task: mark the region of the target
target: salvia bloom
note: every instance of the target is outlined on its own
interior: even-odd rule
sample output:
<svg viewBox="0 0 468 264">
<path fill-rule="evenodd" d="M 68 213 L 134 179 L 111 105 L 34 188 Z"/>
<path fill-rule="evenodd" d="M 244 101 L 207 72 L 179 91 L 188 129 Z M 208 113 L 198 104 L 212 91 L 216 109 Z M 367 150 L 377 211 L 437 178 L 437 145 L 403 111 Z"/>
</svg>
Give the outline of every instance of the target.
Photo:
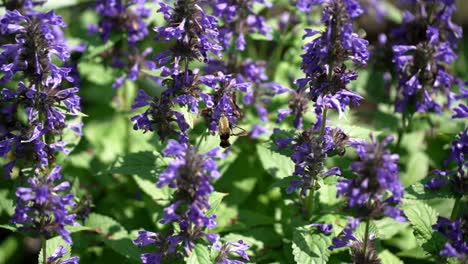
<svg viewBox="0 0 468 264">
<path fill-rule="evenodd" d="M 468 194 L 468 159 L 467 161 L 468 153 L 468 128 L 463 131 L 459 133 L 458 138 L 452 142 L 450 155 L 445 162 L 446 167 L 454 163 L 456 168 L 452 170 L 435 170 L 436 177 L 430 180 L 426 185 L 427 188 L 435 190 L 439 188 L 444 185 L 449 185 L 454 192 L 464 195 Z"/>
<path fill-rule="evenodd" d="M 23 13 L 24 11 L 28 11 L 32 10 L 33 7 L 42 5 L 47 1 L 45 0 L 6 0 L 1 3 L 0 2 L 0 7 L 5 7 L 6 10 L 11 10 L 9 11 L 17 10 Z"/>
<path fill-rule="evenodd" d="M 157 66 L 162 68 L 162 76 L 178 75 L 180 72 L 181 63 L 185 64 L 185 70 L 181 72 L 187 73 L 189 61 L 196 59 L 207 62 L 209 53 L 213 54 L 220 57 L 222 48 L 218 43 L 218 37 L 217 22 L 216 18 L 205 13 L 200 4 L 201 1 L 192 0 L 188 1 L 177 1 L 173 7 L 160 2 L 161 8 L 157 11 L 162 13 L 169 25 L 155 28 L 158 39 L 163 39 L 166 41 L 175 40 L 176 42 L 169 50 L 156 55 Z"/>
<path fill-rule="evenodd" d="M 380 143 L 371 135 L 371 142 L 356 140 L 351 141 L 351 146 L 356 149 L 359 159 L 351 164 L 350 170 L 355 173 L 355 178 L 339 180 L 337 187 L 337 196 L 343 195 L 347 198 L 349 207 L 355 207 L 359 208 L 360 217 L 377 219 L 385 215 L 393 218 L 399 221 L 405 221 L 401 211 L 393 206 L 400 202 L 402 198 L 404 189 L 401 183 L 399 182 L 398 167 L 397 163 L 399 159 L 399 155 L 390 153 L 385 147 L 394 140 L 390 135 Z M 389 198 L 385 198 L 388 194 Z"/>
<path fill-rule="evenodd" d="M 235 254 L 239 256 L 243 259 L 247 261 L 250 261 L 249 257 L 246 252 L 249 248 L 249 244 L 248 246 L 244 241 L 240 240 L 237 242 L 228 242 L 222 245 L 218 242 L 214 245 L 215 249 L 220 250 L 219 254 L 215 260 L 215 264 L 244 264 L 244 262 L 239 260 L 234 260 L 228 258 L 232 257 L 229 255 Z"/>
<path fill-rule="evenodd" d="M 170 243 L 166 246 L 167 251 L 158 251 L 158 257 L 175 254 L 176 247 L 181 243 L 187 255 L 190 253 L 196 242 L 205 237 L 211 243 L 215 243 L 218 238 L 217 234 L 204 233 L 205 228 L 212 229 L 216 226 L 215 215 L 205 215 L 210 208 L 209 201 L 209 196 L 214 190 L 211 181 L 220 176 L 217 169 L 217 165 L 213 158 L 222 156 L 217 149 L 211 151 L 204 154 L 199 154 L 193 146 L 183 143 L 179 143 L 173 140 L 169 140 L 167 148 L 163 151 L 165 156 L 173 156 L 175 157 L 169 164 L 167 169 L 161 173 L 160 177 L 157 183 L 158 187 L 168 186 L 175 189 L 174 200 L 169 206 L 164 209 L 164 214 L 161 223 L 166 224 L 173 223 L 179 226 L 178 233 L 168 235 L 165 239 Z M 134 242 L 135 245 L 144 246 L 156 242 L 156 234 L 149 232 L 143 231 Z"/>
<path fill-rule="evenodd" d="M 54 27 L 65 25 L 60 17 L 51 12 L 43 13 L 30 11 L 28 15 L 23 15 L 16 11 L 6 11 L 5 16 L 0 19 L 0 33 L 9 36 L 14 36 L 15 43 L 2 45 L 0 56 L 0 71 L 3 75 L 0 82 L 11 81 L 13 76 L 22 73 L 23 81 L 18 83 L 16 89 L 3 88 L 0 92 L 0 105 L 3 116 L 2 127 L 0 134 L 0 157 L 14 152 L 16 158 L 27 160 L 33 160 L 36 165 L 48 165 L 49 161 L 54 159 L 56 150 L 67 153 L 66 142 L 54 140 L 55 136 L 61 135 L 63 129 L 67 128 L 79 133 L 81 124 L 69 124 L 66 120 L 67 115 L 80 115 L 80 99 L 77 93 L 79 89 L 74 87 L 61 90 L 63 80 L 74 81 L 69 75 L 70 69 L 53 64 L 52 56 L 64 61 L 69 58 L 69 54 L 64 43 L 56 38 Z M 25 123 L 17 120 L 18 113 L 26 112 L 27 119 Z M 8 175 L 15 164 L 15 160 L 4 166 Z"/>
<path fill-rule="evenodd" d="M 131 119 L 134 123 L 133 129 L 138 130 L 143 130 L 144 132 L 151 131 L 156 131 L 161 140 L 163 142 L 166 138 L 175 136 L 182 142 L 188 142 L 188 136 L 187 132 L 189 128 L 188 124 L 185 120 L 184 115 L 178 111 L 172 110 L 174 103 L 171 99 L 165 96 L 156 96 L 152 97 L 142 90 L 139 90 L 139 93 L 135 100 L 134 104 L 132 105 L 132 109 L 136 109 L 148 106 L 148 108 L 142 113 L 132 117 Z M 177 124 L 178 130 L 174 129 Z"/>
<path fill-rule="evenodd" d="M 80 259 L 79 257 L 73 257 L 66 259 L 62 259 L 65 254 L 67 253 L 67 249 L 61 245 L 59 245 L 55 250 L 52 255 L 47 258 L 47 264 L 78 264 Z"/>
<path fill-rule="evenodd" d="M 71 186 L 69 182 L 63 182 L 56 184 L 55 182 L 61 179 L 60 171 L 62 167 L 56 166 L 51 170 L 49 174 L 45 176 L 41 175 L 37 172 L 34 176 L 29 178 L 27 187 L 18 187 L 16 191 L 17 202 L 17 206 L 11 220 L 12 223 L 21 225 L 23 229 L 34 231 L 43 236 L 48 238 L 57 233 L 61 236 L 66 243 L 71 244 L 72 242 L 69 231 L 65 227 L 71 225 L 78 225 L 75 221 L 75 214 L 70 213 L 70 209 L 75 205 L 73 193 L 67 193 Z"/>
<path fill-rule="evenodd" d="M 309 5 L 323 4 L 324 6 L 322 21 L 326 28 L 323 32 L 306 28 L 304 38 L 311 37 L 315 38 L 303 47 L 305 53 L 302 56 L 302 69 L 307 76 L 296 81 L 298 85 L 298 92 L 307 91 L 307 96 L 315 102 L 315 113 L 321 113 L 323 108 L 333 108 L 339 111 L 340 115 L 350 103 L 357 105 L 362 96 L 348 89 L 347 86 L 350 82 L 356 79 L 358 75 L 356 71 L 349 69 L 349 65 L 344 63 L 351 61 L 353 66 L 365 66 L 369 58 L 368 42 L 353 32 L 353 20 L 363 13 L 363 11 L 355 0 L 332 0 L 326 1 L 310 1 Z M 306 108 L 290 104 L 291 112 L 296 115 L 296 120 L 300 119 L 304 112 L 299 112 L 298 109 L 306 110 Z M 296 123 L 296 128 L 300 126 Z"/>
<path fill-rule="evenodd" d="M 272 4 L 262 0 L 247 1 L 245 0 L 214 0 L 214 15 L 218 18 L 222 18 L 224 22 L 224 26 L 220 28 L 220 38 L 224 48 L 224 49 L 228 50 L 233 43 L 236 50 L 244 51 L 246 44 L 246 36 L 250 33 L 258 33 L 271 39 L 270 31 L 271 33 L 271 28 L 266 23 L 264 17 L 257 14 L 253 9 L 254 3 L 258 3 L 270 8 Z"/>
<path fill-rule="evenodd" d="M 143 70 L 152 70 L 156 69 L 155 63 L 146 58 L 152 54 L 152 48 L 147 48 L 142 51 L 136 46 L 137 42 L 142 41 L 149 33 L 148 26 L 144 19 L 149 17 L 151 10 L 144 6 L 147 0 L 133 0 L 129 1 L 117 0 L 98 0 L 96 6 L 96 10 L 101 19 L 97 25 L 90 25 L 89 28 L 90 33 L 99 34 L 104 42 L 108 42 L 112 34 L 126 34 L 126 40 L 120 40 L 111 48 L 109 52 L 103 54 L 104 57 L 110 57 L 111 65 L 116 68 L 121 69 L 125 72 L 116 79 L 112 86 L 115 89 L 121 87 L 126 80 L 136 81 L 140 77 L 144 75 L 158 82 L 158 79 L 145 74 Z"/>
<path fill-rule="evenodd" d="M 416 13 L 405 12 L 403 24 L 392 33 L 397 43 L 393 46 L 394 56 L 393 60 L 396 66 L 398 83 L 395 107 L 397 112 L 424 112 L 431 111 L 440 113 L 442 109 L 442 103 L 435 100 L 436 94 L 443 94 L 447 99 L 447 104 L 451 103 L 450 89 L 458 80 L 446 70 L 446 65 L 451 64 L 457 57 L 453 50 L 456 46 L 457 41 L 462 35 L 462 29 L 451 21 L 451 17 L 455 9 L 455 1 L 406 1 L 414 7 Z"/>
<path fill-rule="evenodd" d="M 443 235 L 449 240 L 444 246 L 443 250 L 439 251 L 441 256 L 450 257 L 454 257 L 459 259 L 461 263 L 465 263 L 468 259 L 468 223 L 466 219 L 462 218 L 452 221 L 443 217 L 438 217 L 438 221 L 433 227 L 433 229 L 439 232 Z"/>
<path fill-rule="evenodd" d="M 89 30 L 94 33 L 98 33 L 106 43 L 109 39 L 112 32 L 119 33 L 123 32 L 127 33 L 127 40 L 130 45 L 135 45 L 136 42 L 140 41 L 149 34 L 148 27 L 144 19 L 149 17 L 151 10 L 144 7 L 146 0 L 132 0 L 128 1 L 118 0 L 98 0 L 96 3 L 96 10 L 101 19 L 98 25 L 90 25 Z"/>
<path fill-rule="evenodd" d="M 349 218 L 347 225 L 342 232 L 338 237 L 332 238 L 333 245 L 328 248 L 332 250 L 337 249 L 335 248 L 350 247 L 353 258 L 353 264 L 367 263 L 370 264 L 380 264 L 381 262 L 378 256 L 378 253 L 375 247 L 373 242 L 375 235 L 371 233 L 367 238 L 363 237 L 357 237 L 354 232 L 360 223 L 359 219 Z"/>
<path fill-rule="evenodd" d="M 291 146 L 294 153 L 292 154 L 291 158 L 295 164 L 295 169 L 293 175 L 302 177 L 301 179 L 291 181 L 291 186 L 287 189 L 287 193 L 291 193 L 297 189 L 301 189 L 300 196 L 306 196 L 308 190 L 315 188 L 316 182 L 320 177 L 326 177 L 332 175 L 340 175 L 341 171 L 338 167 L 334 167 L 328 170 L 325 170 L 325 161 L 329 154 L 338 149 L 344 149 L 344 145 L 346 145 L 348 138 L 341 130 L 335 129 L 327 128 L 325 136 L 321 136 L 313 129 L 304 130 L 303 132 L 294 139 L 283 139 L 281 138 L 276 141 L 279 147 Z"/>
</svg>

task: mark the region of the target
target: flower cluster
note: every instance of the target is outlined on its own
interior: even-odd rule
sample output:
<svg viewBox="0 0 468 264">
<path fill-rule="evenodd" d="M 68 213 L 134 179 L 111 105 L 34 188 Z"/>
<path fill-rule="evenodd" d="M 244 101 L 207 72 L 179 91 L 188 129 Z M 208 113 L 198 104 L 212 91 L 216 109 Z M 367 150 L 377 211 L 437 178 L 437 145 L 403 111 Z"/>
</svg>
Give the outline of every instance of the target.
<svg viewBox="0 0 468 264">
<path fill-rule="evenodd" d="M 98 25 L 89 25 L 88 31 L 92 34 L 99 34 L 104 42 L 110 41 L 113 35 L 117 36 L 122 33 L 126 35 L 126 39 L 114 39 L 115 45 L 112 46 L 111 50 L 103 55 L 105 57 L 110 57 L 112 66 L 119 69 L 123 69 L 124 73 L 114 81 L 112 88 L 116 89 L 122 86 L 126 80 L 136 81 L 140 76 L 145 75 L 143 70 L 155 70 L 155 63 L 146 58 L 152 53 L 152 49 L 148 48 L 141 50 L 137 47 L 137 43 L 143 41 L 149 33 L 148 26 L 144 19 L 149 17 L 151 10 L 145 7 L 146 0 L 141 1 L 137 0 L 126 1 L 120 0 L 100 0 L 96 2 L 96 11 L 101 18 Z M 159 81 L 158 79 L 148 75 L 149 78 Z"/>
<path fill-rule="evenodd" d="M 445 65 L 451 64 L 457 57 L 453 50 L 457 46 L 457 41 L 462 35 L 462 29 L 451 21 L 451 17 L 456 8 L 455 1 L 405 1 L 414 7 L 414 14 L 408 11 L 404 13 L 404 20 L 402 25 L 392 32 L 396 42 L 393 47 L 394 56 L 393 60 L 396 66 L 398 83 L 397 90 L 397 99 L 395 103 L 396 112 L 423 112 L 432 111 L 440 113 L 443 105 L 435 99 L 437 94 L 443 94 L 446 98 L 447 103 L 451 104 L 451 87 L 459 81 L 449 73 Z"/>
<path fill-rule="evenodd" d="M 349 69 L 349 63 L 345 63 L 351 61 L 356 66 L 365 66 L 369 58 L 368 45 L 368 41 L 361 38 L 357 34 L 353 32 L 353 20 L 362 14 L 363 11 L 355 0 L 332 0 L 328 1 L 313 1 L 308 3 L 308 5 L 324 4 L 322 21 L 326 28 L 323 32 L 306 28 L 304 38 L 311 37 L 315 37 L 312 41 L 306 44 L 303 48 L 305 52 L 302 56 L 302 69 L 307 76 L 297 80 L 298 90 L 295 94 L 300 94 L 300 98 L 306 95 L 315 103 L 315 112 L 318 116 L 323 114 L 323 109 L 332 108 L 336 109 L 341 114 L 350 103 L 357 105 L 362 96 L 348 89 L 347 86 L 351 81 L 356 79 L 358 75 L 356 71 Z M 289 114 L 294 113 L 296 117 L 295 127 L 298 128 L 303 124 L 297 120 L 301 120 L 303 114 L 307 111 L 307 107 L 290 103 L 290 107 Z M 326 122 L 326 120 L 318 120 L 318 122 Z"/>
<path fill-rule="evenodd" d="M 444 185 L 449 185 L 453 191 L 462 195 L 466 195 L 468 192 L 468 159 L 467 161 L 468 153 L 468 128 L 465 128 L 465 130 L 460 132 L 457 139 L 452 142 L 451 148 L 451 152 L 448 158 L 445 162 L 446 166 L 452 163 L 456 163 L 456 169 L 452 170 L 434 170 L 437 176 L 429 181 L 426 185 L 429 189 L 435 190 L 439 188 Z"/>
<path fill-rule="evenodd" d="M 374 245 L 375 234 L 369 234 L 368 229 L 363 237 L 357 237 L 354 233 L 360 223 L 361 220 L 350 217 L 346 226 L 340 235 L 332 240 L 333 244 L 328 248 L 331 250 L 338 248 L 346 247 L 350 247 L 352 253 L 353 259 L 353 263 L 359 263 L 380 264 L 381 262 L 378 256 L 378 253 Z"/>
<path fill-rule="evenodd" d="M 0 84 L 12 80 L 13 76 L 22 74 L 23 81 L 19 82 L 14 89 L 8 88 L 3 88 L 0 93 L 0 106 L 3 114 L 0 138 L 0 155 L 4 156 L 13 152 L 17 159 L 33 160 L 36 165 L 47 165 L 54 160 L 56 150 L 68 153 L 65 142 L 54 139 L 62 134 L 65 128 L 70 129 L 80 134 L 80 123 L 70 124 L 67 119 L 67 115 L 76 116 L 80 114 L 80 99 L 77 93 L 79 89 L 76 87 L 61 89 L 64 80 L 74 81 L 69 75 L 70 69 L 58 66 L 53 61 L 53 57 L 63 61 L 70 57 L 65 44 L 56 37 L 54 28 L 66 26 L 60 16 L 55 15 L 52 11 L 46 13 L 34 12 L 25 16 L 16 10 L 7 12 L 0 20 L 0 33 L 6 36 L 14 36 L 15 43 L 1 45 L 0 62 L 0 70 L 3 76 L 0 80 Z M 9 174 L 16 163 L 16 159 L 4 166 Z M 18 120 L 18 113 L 26 113 L 26 121 Z"/>
<path fill-rule="evenodd" d="M 444 245 L 444 249 L 440 252 L 440 256 L 453 257 L 460 259 L 460 263 L 465 263 L 468 259 L 468 226 L 467 228 L 468 223 L 466 219 L 462 218 L 452 221 L 443 217 L 438 217 L 438 221 L 432 228 L 445 236 L 449 241 Z"/>
<path fill-rule="evenodd" d="M 227 54 L 227 59 L 219 60 L 210 60 L 206 70 L 211 73 L 220 71 L 229 73 L 234 75 L 238 83 L 250 83 L 251 85 L 243 90 L 245 93 L 243 100 L 244 105 L 253 105 L 261 122 L 267 122 L 267 112 L 266 107 L 271 101 L 273 96 L 287 91 L 288 90 L 277 83 L 270 82 L 265 72 L 266 68 L 265 62 L 261 61 L 255 61 L 249 58 L 242 59 L 239 52 L 245 49 L 247 33 L 258 33 L 270 38 L 269 32 L 272 30 L 265 22 L 265 18 L 254 11 L 253 4 L 260 4 L 266 7 L 271 7 L 271 4 L 263 0 L 250 1 L 238 0 L 216 0 L 215 3 L 214 13 L 223 23 L 219 30 L 220 34 L 219 38 L 221 43 Z M 266 132 L 266 129 L 260 125 L 255 125 L 252 130 L 251 135 L 254 138 Z"/>
<path fill-rule="evenodd" d="M 244 51 L 246 44 L 246 35 L 250 33 L 258 33 L 271 38 L 268 33 L 271 32 L 271 28 L 267 26 L 264 18 L 256 13 L 253 9 L 254 2 L 264 5 L 266 7 L 271 7 L 271 4 L 263 0 L 246 1 L 244 0 L 215 0 L 214 3 L 215 4 L 214 15 L 224 21 L 224 26 L 220 28 L 220 38 L 224 48 L 228 50 L 233 43 L 236 50 Z"/>
<path fill-rule="evenodd" d="M 221 156 L 217 148 L 204 154 L 199 154 L 193 146 L 183 143 L 178 143 L 173 140 L 169 140 L 167 148 L 163 151 L 165 156 L 173 156 L 175 157 L 169 164 L 167 169 L 161 173 L 157 185 L 159 187 L 168 186 L 175 189 L 174 200 L 169 206 L 164 209 L 164 214 L 161 223 L 166 224 L 173 223 L 178 225 L 177 233 L 171 233 L 163 239 L 157 239 L 160 235 L 150 232 L 144 231 L 140 232 L 139 236 L 134 242 L 135 245 L 144 246 L 158 242 L 168 243 L 165 247 L 158 246 L 158 253 L 142 254 L 142 261 L 145 263 L 160 263 L 158 262 L 145 262 L 145 259 L 152 258 L 156 259 L 177 254 L 176 249 L 178 245 L 182 243 L 185 252 L 188 256 L 197 241 L 205 237 L 212 245 L 219 239 L 217 234 L 205 233 L 204 228 L 213 229 L 216 225 L 216 216 L 206 214 L 210 208 L 209 199 L 210 194 L 214 191 L 211 181 L 220 176 L 217 169 L 217 165 L 213 158 Z"/>
<path fill-rule="evenodd" d="M 56 184 L 55 182 L 61 179 L 60 171 L 61 167 L 57 166 L 52 169 L 48 175 L 44 176 L 37 173 L 32 177 L 28 179 L 28 187 L 18 187 L 16 192 L 17 202 L 14 214 L 10 222 L 22 225 L 22 229 L 32 230 L 48 238 L 57 233 L 62 237 L 64 241 L 71 245 L 72 242 L 69 231 L 64 228 L 68 225 L 76 225 L 75 218 L 75 214 L 70 213 L 70 209 L 75 205 L 73 193 L 67 193 L 71 187 L 70 183 L 66 181 Z"/>
<path fill-rule="evenodd" d="M 334 152 L 343 152 L 344 148 L 348 141 L 348 136 L 338 129 L 327 128 L 324 136 L 318 135 L 317 131 L 312 128 L 304 131 L 294 139 L 289 139 L 279 138 L 276 142 L 280 148 L 288 146 L 292 147 L 293 153 L 291 157 L 295 164 L 295 170 L 293 175 L 302 177 L 301 179 L 291 181 L 291 186 L 287 189 L 287 193 L 291 193 L 295 190 L 301 188 L 301 196 L 306 196 L 308 190 L 315 189 L 317 181 L 321 177 L 326 177 L 332 175 L 340 175 L 341 171 L 338 167 L 334 167 L 328 170 L 325 170 L 325 161 L 328 156 L 334 154 Z"/>
<path fill-rule="evenodd" d="M 355 149 L 359 157 L 359 161 L 356 161 L 351 164 L 350 170 L 355 173 L 356 177 L 352 179 L 343 179 L 338 182 L 337 187 L 337 195 L 341 195 L 347 198 L 349 207 L 355 207 L 359 208 L 360 217 L 368 219 L 377 219 L 385 215 L 393 218 L 399 221 L 405 221 L 401 211 L 393 206 L 401 202 L 404 189 L 401 183 L 399 182 L 398 167 L 397 163 L 399 159 L 399 155 L 390 153 L 385 147 L 394 140 L 390 135 L 379 143 L 371 134 L 371 142 L 367 142 L 358 140 L 351 142 L 351 146 Z"/>
</svg>

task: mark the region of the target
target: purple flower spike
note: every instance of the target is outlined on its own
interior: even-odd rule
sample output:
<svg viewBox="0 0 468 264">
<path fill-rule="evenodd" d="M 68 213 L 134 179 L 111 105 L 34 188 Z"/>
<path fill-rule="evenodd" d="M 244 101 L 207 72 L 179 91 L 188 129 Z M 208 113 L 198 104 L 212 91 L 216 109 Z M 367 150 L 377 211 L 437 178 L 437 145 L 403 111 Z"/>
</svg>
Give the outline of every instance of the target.
<svg viewBox="0 0 468 264">
<path fill-rule="evenodd" d="M 19 224 L 26 230 L 32 230 L 46 237 L 51 237 L 56 233 L 60 235 L 68 244 L 72 244 L 70 233 L 65 227 L 69 225 L 73 226 L 78 224 L 74 221 L 75 215 L 70 213 L 70 209 L 75 206 L 74 195 L 70 193 L 64 194 L 60 194 L 68 191 L 71 186 L 69 182 L 63 182 L 57 185 L 54 182 L 61 179 L 60 171 L 61 167 L 57 166 L 46 176 L 36 175 L 28 179 L 28 187 L 18 187 L 16 191 L 17 202 L 17 206 L 11 220 L 12 223 Z"/>
<path fill-rule="evenodd" d="M 161 223 L 166 224 L 177 224 L 179 228 L 177 233 L 168 235 L 165 239 L 170 244 L 160 249 L 153 255 L 143 254 L 141 259 L 158 259 L 165 257 L 174 253 L 179 244 L 181 244 L 186 254 L 190 254 L 197 241 L 205 237 L 213 245 L 218 239 L 218 235 L 203 232 L 206 228 L 211 229 L 216 226 L 216 215 L 207 215 L 207 211 L 210 209 L 209 198 L 210 194 L 214 191 L 211 181 L 220 176 L 214 158 L 221 157 L 219 149 L 215 149 L 204 154 L 200 154 L 196 151 L 195 147 L 184 143 L 180 143 L 170 139 L 164 153 L 165 156 L 173 156 L 174 158 L 168 165 L 167 169 L 161 173 L 157 185 L 159 187 L 168 186 L 175 189 L 174 199 L 170 205 L 164 209 L 164 214 Z M 162 243 L 161 235 L 156 233 L 145 231 L 140 231 L 138 238 L 132 242 L 139 246 L 143 246 Z"/>
<path fill-rule="evenodd" d="M 439 232 L 448 239 L 448 242 L 444 245 L 444 249 L 439 252 L 441 256 L 449 257 L 453 257 L 459 259 L 461 264 L 468 260 L 468 236 L 467 227 L 468 223 L 466 218 L 462 218 L 452 221 L 443 217 L 438 217 L 437 224 L 433 225 L 433 229 Z"/>
<path fill-rule="evenodd" d="M 401 183 L 399 182 L 398 167 L 397 163 L 399 159 L 398 155 L 390 153 L 385 147 L 394 140 L 392 137 L 388 137 L 379 143 L 371 134 L 371 142 L 359 141 L 353 141 L 351 144 L 356 150 L 359 160 L 352 163 L 350 170 L 355 173 L 355 178 L 340 180 L 337 185 L 337 195 L 346 197 L 348 201 L 348 206 L 361 208 L 361 217 L 377 219 L 384 215 L 391 217 L 399 221 L 406 221 L 401 212 L 402 211 L 392 206 L 399 204 L 402 198 L 404 189 Z M 383 197 L 386 192 L 390 192 L 391 196 L 384 200 Z"/>
<path fill-rule="evenodd" d="M 406 11 L 402 25 L 391 33 L 396 42 L 393 48 L 393 61 L 396 66 L 398 83 L 397 90 L 397 99 L 395 103 L 395 111 L 400 112 L 416 111 L 421 112 L 431 112 L 441 113 L 444 103 L 451 105 L 451 87 L 459 81 L 447 71 L 446 65 L 451 64 L 457 57 L 453 50 L 456 48 L 458 39 L 462 36 L 462 29 L 451 21 L 451 17 L 455 9 L 455 1 L 405 1 L 416 11 L 412 13 Z M 446 98 L 446 103 L 436 99 L 439 94 Z"/>
</svg>

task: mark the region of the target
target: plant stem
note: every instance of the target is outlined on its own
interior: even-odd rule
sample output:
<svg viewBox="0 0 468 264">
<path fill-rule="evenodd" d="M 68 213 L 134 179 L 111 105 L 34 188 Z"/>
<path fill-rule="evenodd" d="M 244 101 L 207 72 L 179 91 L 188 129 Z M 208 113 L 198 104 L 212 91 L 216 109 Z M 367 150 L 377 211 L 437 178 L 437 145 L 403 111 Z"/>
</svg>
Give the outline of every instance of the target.
<svg viewBox="0 0 468 264">
<path fill-rule="evenodd" d="M 367 264 L 367 247 L 369 235 L 369 228 L 370 218 L 367 218 L 366 221 L 365 226 L 364 243 L 363 255 L 363 259 Z"/>
<path fill-rule="evenodd" d="M 41 237 L 42 250 L 43 256 L 43 264 L 47 264 L 47 239 L 46 241 L 45 237 Z"/>
<path fill-rule="evenodd" d="M 307 219 L 309 219 L 312 215 L 314 204 L 315 185 L 315 180 L 312 180 L 311 185 L 311 189 L 308 196 L 306 197 L 305 204 L 305 211 Z"/>
<path fill-rule="evenodd" d="M 321 127 L 320 134 L 322 137 L 325 133 L 326 120 L 327 116 L 327 108 L 325 107 L 322 114 Z"/>
</svg>

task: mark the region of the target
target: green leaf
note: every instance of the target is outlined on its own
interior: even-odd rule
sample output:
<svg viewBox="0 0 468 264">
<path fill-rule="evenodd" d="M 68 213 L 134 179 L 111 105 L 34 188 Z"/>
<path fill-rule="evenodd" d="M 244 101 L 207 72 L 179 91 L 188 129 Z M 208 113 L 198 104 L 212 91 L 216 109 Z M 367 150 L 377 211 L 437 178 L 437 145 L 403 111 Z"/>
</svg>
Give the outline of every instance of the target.
<svg viewBox="0 0 468 264">
<path fill-rule="evenodd" d="M 48 257 L 52 255 L 58 246 L 63 246 L 66 250 L 67 251 L 62 258 L 62 260 L 64 260 L 70 258 L 71 254 L 71 245 L 69 245 L 59 236 L 46 240 L 46 257 Z M 44 264 L 43 259 L 43 255 L 44 253 L 41 247 L 41 250 L 39 254 L 38 261 L 39 264 Z"/>
<path fill-rule="evenodd" d="M 210 209 L 207 211 L 207 215 L 211 215 L 216 214 L 216 212 L 221 203 L 223 198 L 227 195 L 229 195 L 225 193 L 215 192 L 211 194 L 209 198 Z"/>
<path fill-rule="evenodd" d="M 415 236 L 418 240 L 424 242 L 429 240 L 432 236 L 433 231 L 431 226 L 436 223 L 437 219 L 437 212 L 428 205 L 422 202 L 416 201 L 412 201 L 403 207 L 403 209 L 406 216 L 410 222 L 413 227 Z"/>
<path fill-rule="evenodd" d="M 199 244 L 197 244 L 192 251 L 190 256 L 186 258 L 186 263 L 189 264 L 210 264 L 214 263 L 210 260 L 210 254 L 206 246 Z"/>
<path fill-rule="evenodd" d="M 374 221 L 375 224 L 379 233 L 379 238 L 383 240 L 389 239 L 391 238 L 401 231 L 408 227 L 408 224 L 397 221 L 392 218 L 388 217 L 378 220 Z"/>
<path fill-rule="evenodd" d="M 295 262 L 300 264 L 304 263 L 313 264 L 326 264 L 330 255 L 330 252 L 328 248 L 331 244 L 331 238 L 321 233 L 313 232 L 309 229 L 305 227 L 299 227 L 294 231 L 293 236 L 292 246 L 294 258 Z"/>
<path fill-rule="evenodd" d="M 8 197 L 9 191 L 4 189 L 2 190 L 0 190 L 0 215 L 3 211 L 4 212 L 9 216 L 13 215 L 15 209 L 14 208 L 14 204 L 12 200 Z"/>
<path fill-rule="evenodd" d="M 405 199 L 418 200 L 427 200 L 437 198 L 455 198 L 455 196 L 448 186 L 442 186 L 440 189 L 436 190 L 431 190 L 425 187 L 424 184 L 420 183 L 416 183 L 411 185 L 405 189 L 404 197 Z"/>
<path fill-rule="evenodd" d="M 144 178 L 156 180 L 156 176 L 159 174 L 162 169 L 163 164 L 162 158 L 157 152 L 147 151 L 142 152 L 130 153 L 124 156 L 120 156 L 115 162 L 109 172 L 114 173 L 128 175 L 136 175 L 144 177 Z"/>
<path fill-rule="evenodd" d="M 133 177 L 135 181 L 141 190 L 148 195 L 158 204 L 163 205 L 167 204 L 171 196 L 171 191 L 169 188 L 165 187 L 161 188 L 157 188 L 155 182 L 142 177 L 137 175 L 133 175 Z"/>
<path fill-rule="evenodd" d="M 379 253 L 379 255 L 380 261 L 381 259 L 382 264 L 403 264 L 405 263 L 396 256 L 389 251 L 387 250 L 385 250 Z"/>
<path fill-rule="evenodd" d="M 85 226 L 86 226 L 94 230 L 99 236 L 100 240 L 102 240 L 106 245 L 117 253 L 125 257 L 134 261 L 139 261 L 141 252 L 132 242 L 128 233 L 126 229 L 122 225 L 112 218 L 107 216 L 94 213 L 92 213 L 85 222 Z"/>
<path fill-rule="evenodd" d="M 1 224 L 0 227 L 0 229 L 4 229 L 9 230 L 14 232 L 16 231 L 16 227 L 9 225 Z"/>
<path fill-rule="evenodd" d="M 99 45 L 90 45 L 86 51 L 83 55 L 81 59 L 83 61 L 87 61 L 92 58 L 99 55 L 112 47 L 122 38 L 122 35 L 118 34 L 120 35 L 112 35 L 107 42 L 104 43 Z"/>
<path fill-rule="evenodd" d="M 402 175 L 401 180 L 403 185 L 407 186 L 418 182 L 423 179 L 428 175 L 429 169 L 429 165 L 430 161 L 428 155 L 423 152 L 417 152 L 412 154 L 406 164 L 406 171 Z"/>
<path fill-rule="evenodd" d="M 300 177 L 298 176 L 287 176 L 289 177 L 285 177 L 276 181 L 272 184 L 272 187 L 287 188 L 291 185 L 291 181 L 296 180 L 300 180 Z"/>
<path fill-rule="evenodd" d="M 11 263 L 15 262 L 10 259 L 15 255 L 15 254 L 21 247 L 22 246 L 20 242 L 19 238 L 18 238 L 14 236 L 7 236 L 0 244 L 0 263 Z"/>
<path fill-rule="evenodd" d="M 269 174 L 278 179 L 281 179 L 292 175 L 294 171 L 294 163 L 289 157 L 285 156 L 273 151 L 265 145 L 259 144 L 257 147 L 257 152 L 259 156 L 261 162 L 264 168 Z"/>
</svg>

